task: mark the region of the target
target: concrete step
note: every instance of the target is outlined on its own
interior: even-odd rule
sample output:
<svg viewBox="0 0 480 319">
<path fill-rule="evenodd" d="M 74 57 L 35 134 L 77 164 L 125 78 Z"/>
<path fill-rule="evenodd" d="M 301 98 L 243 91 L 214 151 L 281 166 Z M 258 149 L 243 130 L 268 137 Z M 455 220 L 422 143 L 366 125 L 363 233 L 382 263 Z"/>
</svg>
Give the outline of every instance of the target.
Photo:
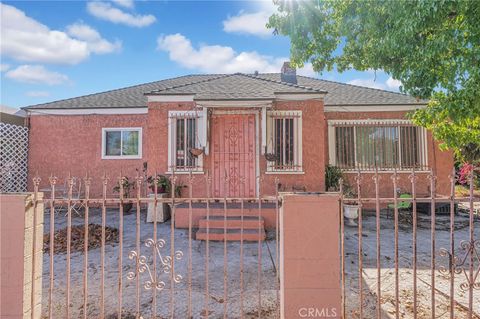
<svg viewBox="0 0 480 319">
<path fill-rule="evenodd" d="M 227 229 L 225 234 L 224 229 L 209 229 L 208 234 L 206 229 L 200 228 L 196 233 L 196 240 L 207 240 L 207 234 L 209 241 L 225 241 L 223 240 L 232 241 L 242 241 L 242 229 Z M 259 233 L 258 229 L 243 229 L 243 241 L 261 241 L 265 240 L 266 236 L 265 230 L 263 228 Z"/>
<path fill-rule="evenodd" d="M 199 220 L 199 228 L 222 229 L 226 226 L 227 229 L 242 229 L 242 216 L 227 216 L 225 224 L 225 216 L 209 216 L 209 219 L 205 218 Z M 253 216 L 243 216 L 243 229 L 264 229 L 264 221 L 263 217 Z"/>
</svg>

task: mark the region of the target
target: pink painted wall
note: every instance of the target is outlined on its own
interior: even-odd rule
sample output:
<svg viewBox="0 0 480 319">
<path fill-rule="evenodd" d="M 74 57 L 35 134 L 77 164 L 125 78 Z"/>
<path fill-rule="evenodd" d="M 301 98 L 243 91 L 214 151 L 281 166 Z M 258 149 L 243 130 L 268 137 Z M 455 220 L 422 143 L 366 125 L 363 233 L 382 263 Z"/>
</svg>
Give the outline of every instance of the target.
<svg viewBox="0 0 480 319">
<path fill-rule="evenodd" d="M 339 237 L 340 212 L 339 205 L 339 196 L 335 194 L 302 195 L 284 194 L 282 198 L 282 204 L 280 221 L 281 255 L 280 263 L 281 281 L 281 311 L 284 318 L 341 318 L 341 303 Z"/>
<path fill-rule="evenodd" d="M 262 179 L 260 183 L 260 194 L 275 194 L 275 177 L 277 177 L 282 185 L 282 190 L 287 191 L 293 188 L 304 188 L 308 191 L 324 191 L 325 149 L 323 144 L 318 142 L 324 140 L 325 128 L 325 122 L 323 110 L 323 101 L 308 100 L 306 101 L 295 101 L 275 102 L 273 108 L 277 110 L 302 110 L 303 142 L 303 164 L 304 174 L 265 174 L 267 167 L 267 163 L 264 157 L 260 155 L 260 175 Z M 163 173 L 168 170 L 168 156 L 167 152 L 168 138 L 168 129 L 167 125 L 168 111 L 173 110 L 193 110 L 194 102 L 167 103 L 161 102 L 151 102 L 149 105 L 148 128 L 149 140 L 147 149 L 148 167 L 150 173 L 158 172 Z M 206 196 L 205 177 L 201 175 L 194 175 L 195 183 L 193 187 L 193 196 Z M 204 171 L 212 171 L 210 155 L 204 156 Z M 178 175 L 178 182 L 184 185 L 188 184 L 186 175 Z M 261 120 L 259 116 L 259 132 L 261 132 Z"/>
<path fill-rule="evenodd" d="M 48 186 L 48 177 L 54 173 L 59 179 L 58 183 L 63 186 L 69 172 L 74 176 L 85 176 L 87 170 L 92 178 L 91 196 L 101 196 L 101 178 L 105 172 L 110 179 L 107 189 L 109 193 L 116 183 L 121 172 L 128 176 L 135 176 L 137 168 L 141 170 L 146 159 L 145 152 L 148 141 L 147 126 L 147 114 L 143 115 L 89 115 L 51 116 L 36 115 L 30 117 L 29 148 L 29 189 L 32 190 L 32 178 L 37 172 L 42 179 L 40 188 Z M 117 159 L 102 159 L 102 130 L 106 127 L 143 127 L 143 151 L 144 155 L 142 159 L 121 160 Z"/>
<path fill-rule="evenodd" d="M 169 110 L 192 110 L 195 102 L 183 102 L 167 103 L 153 102 L 148 105 L 148 115 L 82 115 L 60 116 L 31 116 L 30 123 L 29 184 L 31 190 L 31 179 L 37 171 L 42 179 L 41 188 L 48 186 L 48 178 L 52 173 L 60 178 L 58 183 L 62 186 L 69 172 L 75 176 L 84 176 L 87 170 L 93 178 L 91 196 L 101 196 L 101 177 L 105 172 L 110 178 L 107 189 L 110 193 L 121 172 L 128 177 L 134 177 L 137 169 L 141 171 L 144 162 L 148 162 L 149 174 L 159 173 L 164 174 L 168 169 L 168 130 L 167 119 Z M 324 113 L 323 101 L 309 100 L 305 101 L 280 101 L 274 103 L 274 110 L 301 110 L 303 114 L 302 122 L 303 128 L 303 166 L 304 174 L 265 174 L 267 165 L 265 158 L 260 155 L 260 194 L 275 194 L 275 178 L 279 179 L 282 191 L 289 191 L 293 189 L 304 189 L 308 191 L 325 191 L 324 178 L 325 166 L 328 162 L 328 129 L 326 119 L 397 119 L 405 117 L 405 112 L 372 112 L 360 113 L 334 112 Z M 102 127 L 143 127 L 143 158 L 126 160 L 110 159 L 101 159 Z M 438 194 L 449 194 L 448 177 L 453 166 L 453 154 L 440 151 L 436 143 L 432 142 L 429 134 L 428 157 L 429 163 L 438 174 Z M 196 175 L 193 190 L 193 196 L 206 196 L 205 175 Z M 388 173 L 382 179 L 381 196 L 390 196 L 394 190 Z M 374 186 L 370 174 L 364 174 L 364 196 L 374 196 Z M 425 174 L 420 174 L 417 191 L 420 195 L 429 193 L 429 184 Z M 407 192 L 410 186 L 409 173 L 401 173 L 399 187 Z M 212 171 L 210 157 L 204 156 L 204 171 Z M 178 176 L 178 183 L 186 186 L 188 175 Z M 354 174 L 347 173 L 352 184 Z"/>
</svg>

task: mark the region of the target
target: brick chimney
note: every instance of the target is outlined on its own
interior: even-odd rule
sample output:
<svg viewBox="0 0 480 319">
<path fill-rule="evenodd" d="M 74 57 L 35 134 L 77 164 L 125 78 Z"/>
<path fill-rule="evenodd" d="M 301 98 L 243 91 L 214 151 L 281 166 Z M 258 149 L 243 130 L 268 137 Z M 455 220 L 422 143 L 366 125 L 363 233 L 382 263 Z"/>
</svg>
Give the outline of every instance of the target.
<svg viewBox="0 0 480 319">
<path fill-rule="evenodd" d="M 296 69 L 290 66 L 290 62 L 289 61 L 285 61 L 287 62 L 284 62 L 282 67 L 281 70 L 281 81 L 284 82 L 295 84 L 297 84 L 296 71 Z"/>
</svg>

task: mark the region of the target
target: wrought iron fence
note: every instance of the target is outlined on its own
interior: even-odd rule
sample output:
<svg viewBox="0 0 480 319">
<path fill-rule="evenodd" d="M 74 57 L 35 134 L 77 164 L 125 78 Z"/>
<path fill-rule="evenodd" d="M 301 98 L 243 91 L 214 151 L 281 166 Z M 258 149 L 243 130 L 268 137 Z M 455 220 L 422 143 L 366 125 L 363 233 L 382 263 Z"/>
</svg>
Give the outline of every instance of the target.
<svg viewBox="0 0 480 319">
<path fill-rule="evenodd" d="M 450 178 L 450 196 L 441 196 L 436 193 L 437 177 L 431 172 L 423 182 L 429 183 L 430 195 L 421 198 L 417 192 L 420 175 L 413 170 L 410 175 L 411 187 L 402 194 L 398 193 L 399 174 L 395 171 L 387 178 L 376 172 L 373 177 L 375 192 L 373 197 L 361 196 L 363 186 L 368 183 L 362 173 L 358 171 L 355 181 L 355 195 L 346 198 L 341 185 L 341 206 L 346 216 L 352 217 L 350 209 L 358 209 L 358 224 L 353 226 L 341 219 L 341 240 L 342 296 L 343 318 L 480 318 L 480 218 L 479 214 L 480 198 L 474 194 L 474 177 L 473 172 L 468 179 L 468 195 L 456 196 L 455 189 L 457 178 L 454 170 Z M 380 197 L 380 189 L 388 184 L 393 186 L 391 197 Z"/>
<path fill-rule="evenodd" d="M 204 183 L 207 190 L 211 189 L 212 179 L 208 174 L 198 177 L 189 173 L 187 180 L 188 196 L 179 198 L 174 190 L 166 197 L 159 194 L 159 175 L 152 180 L 152 195 L 146 196 L 145 178 L 139 175 L 134 179 L 135 191 L 129 195 L 124 176 L 113 179 L 106 176 L 95 179 L 84 177 L 81 193 L 76 192 L 78 179 L 68 175 L 64 183 L 54 176 L 43 182 L 37 176 L 33 180 L 35 207 L 42 201 L 45 206 L 45 218 L 43 287 L 44 291 L 43 316 L 50 318 L 148 318 L 240 318 L 255 317 L 270 318 L 279 317 L 279 256 L 278 227 L 279 195 L 244 198 L 214 198 L 208 190 L 207 197 L 195 198 L 192 193 L 194 182 Z M 275 227 L 266 230 L 263 212 L 268 207 Z M 90 191 L 95 182 L 102 184 L 102 197 L 90 197 Z M 170 211 L 170 222 L 157 213 L 159 207 Z M 172 191 L 176 188 L 178 175 L 169 176 Z M 109 196 L 109 188 L 117 186 L 118 197 Z M 197 220 L 199 207 L 203 208 L 204 220 Z M 41 189 L 47 193 L 42 200 L 38 195 Z M 144 216 L 148 205 L 153 215 Z M 202 237 L 196 233 L 204 226 Z M 145 222 L 146 217 L 153 218 L 152 223 Z M 35 211 L 35 218 L 44 212 Z M 133 213 L 127 212 L 133 204 Z M 186 230 L 180 224 L 187 222 Z M 46 182 L 50 187 L 42 188 Z"/>
<path fill-rule="evenodd" d="M 53 176 L 43 182 L 37 177 L 33 179 L 35 206 L 41 201 L 45 203 L 46 231 L 44 237 L 44 316 L 51 318 L 126 318 L 130 317 L 175 318 L 279 318 L 280 271 L 279 224 L 281 197 L 278 192 L 278 181 L 275 195 L 237 198 L 211 197 L 212 179 L 208 174 L 197 176 L 188 174 L 185 197 L 178 197 L 174 190 L 166 197 L 158 194 L 160 177 L 154 177 L 152 194 L 147 197 L 144 177 L 138 175 L 133 182 L 136 186 L 133 195 L 125 191 L 125 177 L 82 178 L 84 187 L 76 188 L 77 178 L 68 176 L 65 183 Z M 353 205 L 358 208 L 357 225 L 352 226 L 340 217 L 340 234 L 342 310 L 342 318 L 478 318 L 480 311 L 480 218 L 479 214 L 480 199 L 475 195 L 473 174 L 468 179 L 468 195 L 460 197 L 455 194 L 456 176 L 452 172 L 450 196 L 442 196 L 436 193 L 436 177 L 431 173 L 425 181 L 418 180 L 424 176 L 411 171 L 410 188 L 403 193 L 397 193 L 399 174 L 395 171 L 388 177 L 377 172 L 369 182 L 359 171 L 355 183 L 356 197 L 347 197 L 342 187 L 340 191 L 341 216 Z M 200 181 L 208 192 L 206 197 L 193 197 L 193 184 Z M 157 209 L 166 205 L 171 208 L 170 221 L 165 223 L 165 217 L 156 215 Z M 418 183 L 429 182 L 430 195 L 421 197 L 417 191 Z M 361 196 L 367 182 L 375 183 L 374 197 Z M 89 192 L 94 183 L 101 183 L 103 195 L 92 197 Z M 388 184 L 393 185 L 392 196 L 380 196 L 380 189 Z M 45 181 L 50 188 L 44 199 L 39 199 L 38 192 Z M 145 209 L 150 204 L 152 224 L 145 222 Z M 171 190 L 175 189 L 178 177 L 174 174 L 169 178 Z M 109 196 L 109 189 L 117 185 L 118 197 Z M 231 237 L 237 241 L 227 240 L 233 229 L 241 230 Z M 268 217 L 273 227 L 263 232 Z M 35 218 L 44 212 L 35 211 Z M 133 213 L 126 212 L 133 205 Z"/>
</svg>

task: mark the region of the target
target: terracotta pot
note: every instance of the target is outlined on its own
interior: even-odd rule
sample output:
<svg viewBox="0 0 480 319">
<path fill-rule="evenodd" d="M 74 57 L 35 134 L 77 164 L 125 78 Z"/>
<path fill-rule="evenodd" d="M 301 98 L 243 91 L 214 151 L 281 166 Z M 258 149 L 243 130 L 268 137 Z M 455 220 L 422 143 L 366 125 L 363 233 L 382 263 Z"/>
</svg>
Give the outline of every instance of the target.
<svg viewBox="0 0 480 319">
<path fill-rule="evenodd" d="M 276 154 L 270 153 L 265 153 L 265 157 L 267 161 L 272 162 L 276 160 L 277 158 Z"/>
<path fill-rule="evenodd" d="M 203 154 L 204 150 L 201 148 L 193 148 L 189 150 L 192 155 L 196 157 L 201 156 L 199 155 Z"/>
</svg>

